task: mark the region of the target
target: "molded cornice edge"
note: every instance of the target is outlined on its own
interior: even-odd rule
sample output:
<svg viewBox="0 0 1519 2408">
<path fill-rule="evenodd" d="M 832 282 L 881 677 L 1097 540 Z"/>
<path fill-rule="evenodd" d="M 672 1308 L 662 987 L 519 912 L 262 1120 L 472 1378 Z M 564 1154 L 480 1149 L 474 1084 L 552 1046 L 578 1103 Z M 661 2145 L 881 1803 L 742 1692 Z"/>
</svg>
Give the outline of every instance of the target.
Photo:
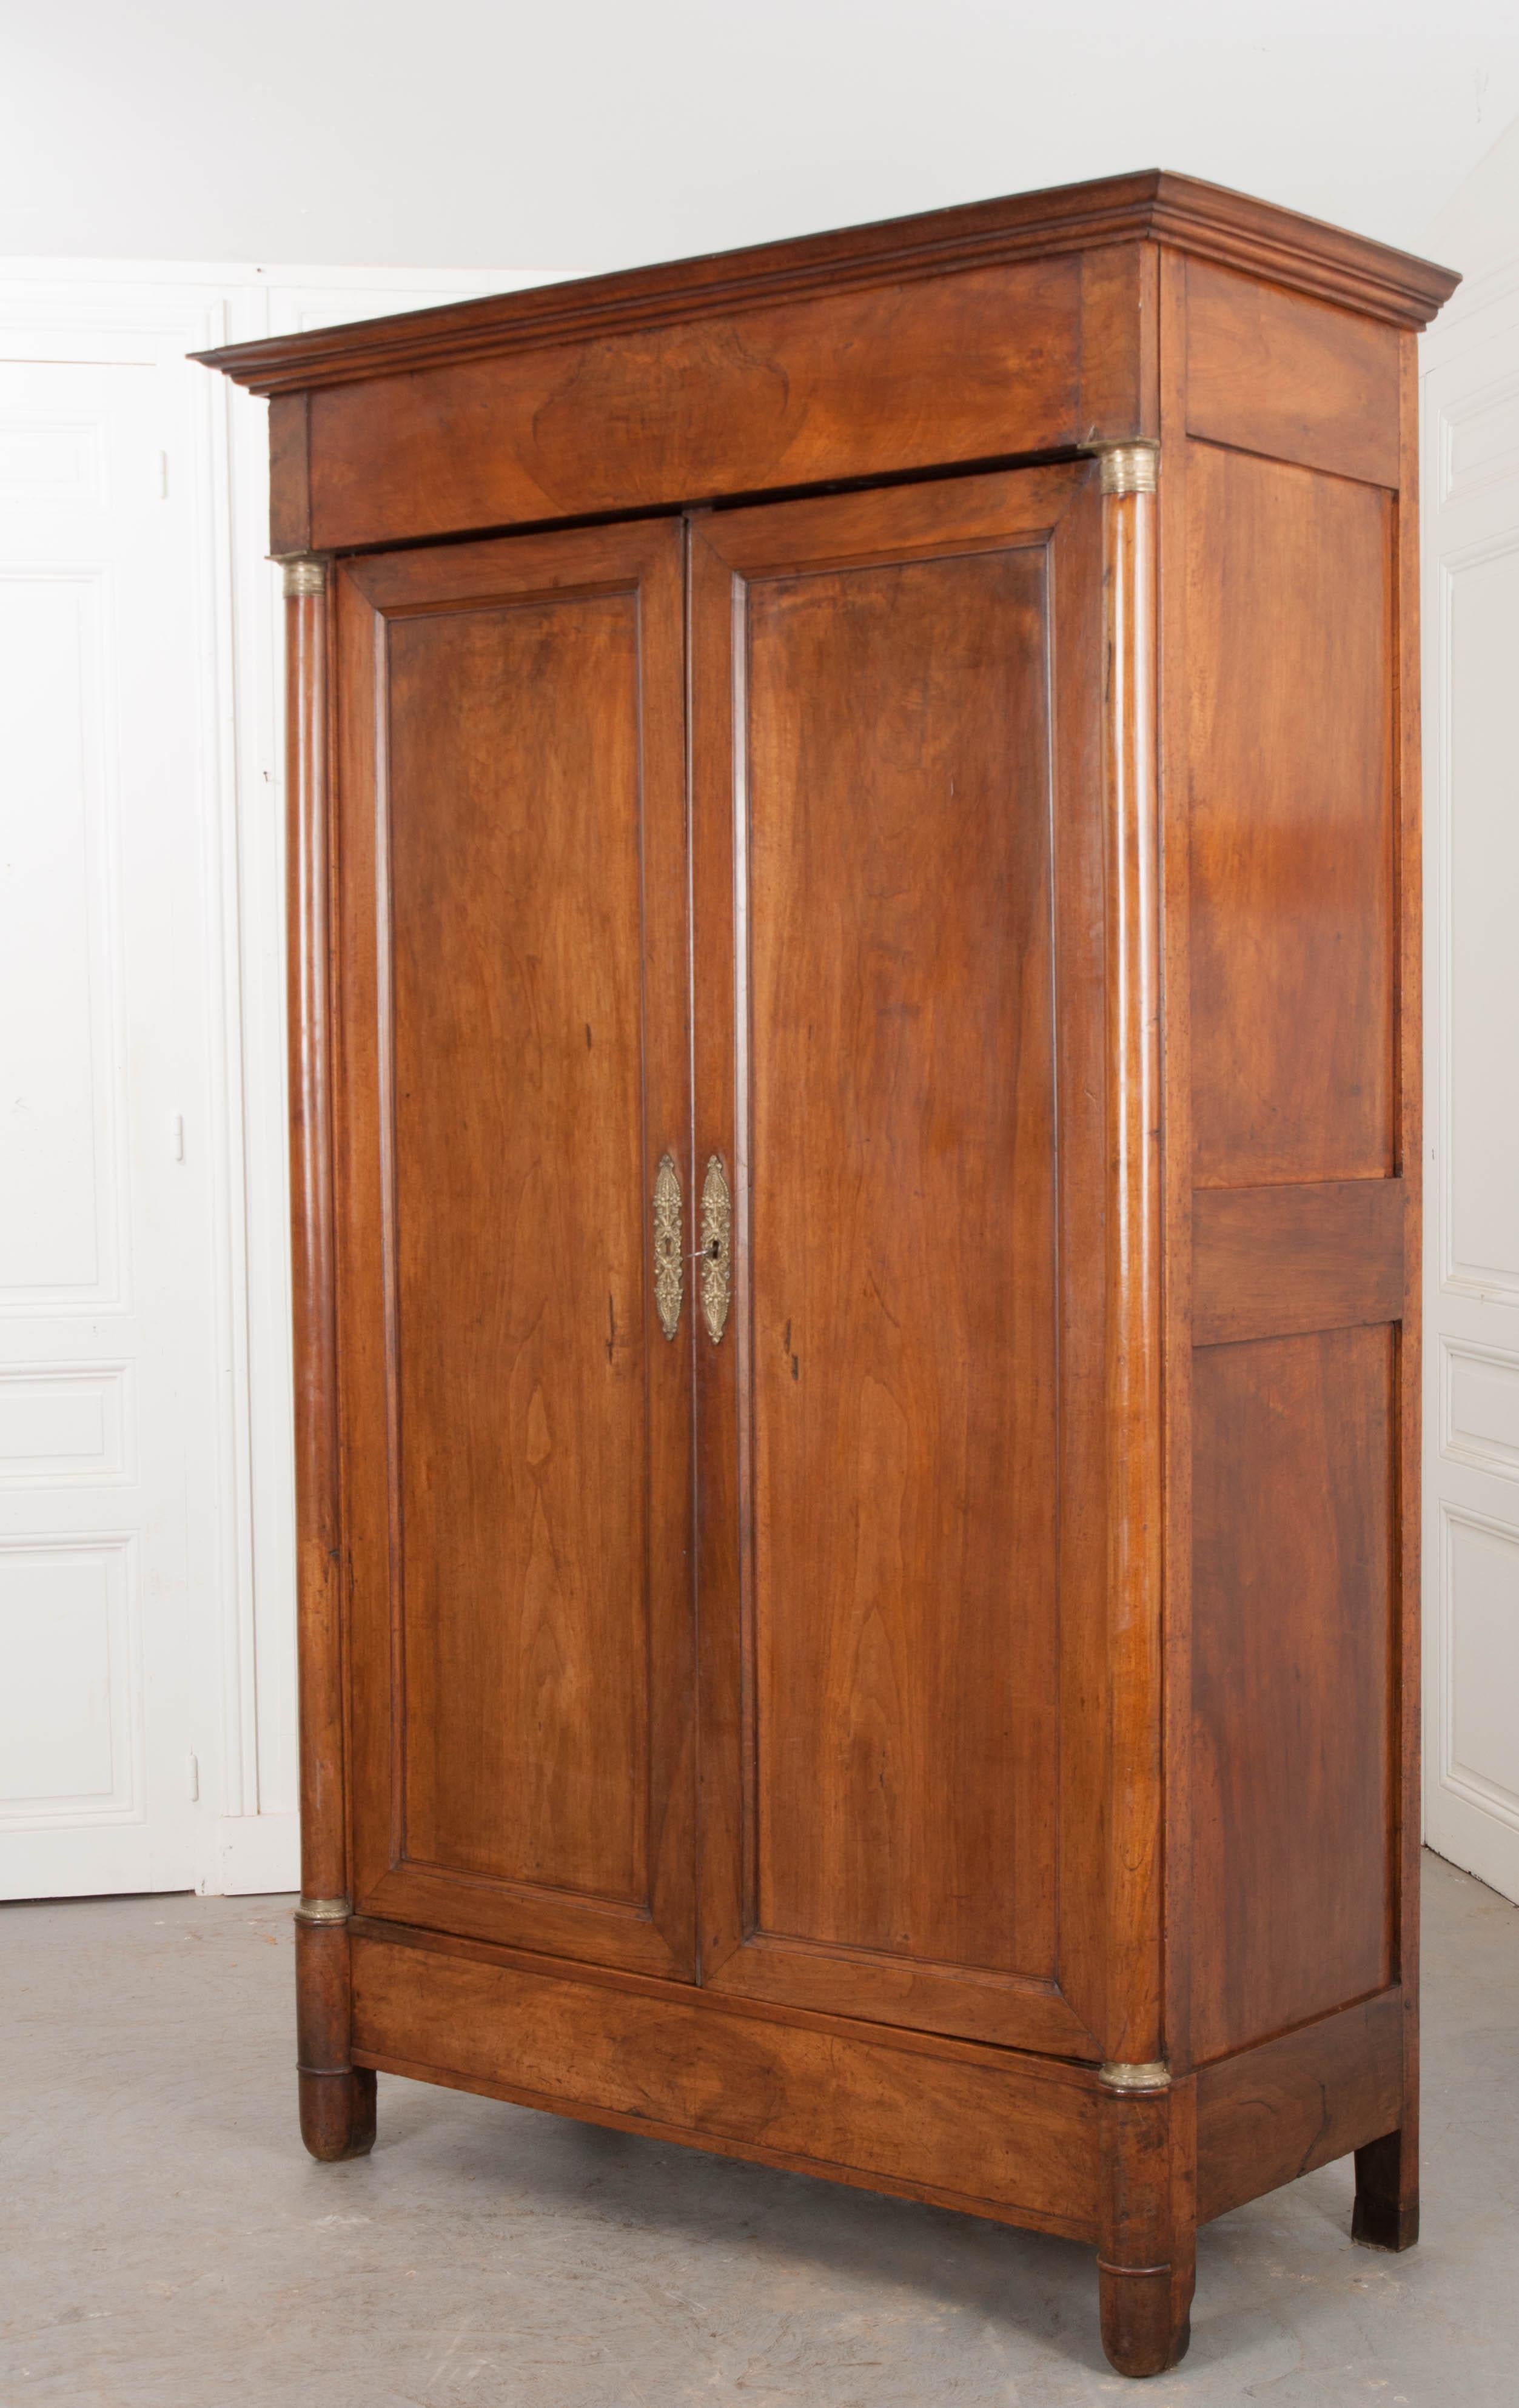
<svg viewBox="0 0 1519 2408">
<path fill-rule="evenodd" d="M 1453 271 L 1276 206 L 1167 171 L 1149 170 L 719 254 L 557 284 L 193 354 L 255 393 L 271 395 L 642 331 L 869 286 L 1057 257 L 1115 244 L 1155 241 L 1409 329 L 1426 325 L 1460 280 Z"/>
</svg>

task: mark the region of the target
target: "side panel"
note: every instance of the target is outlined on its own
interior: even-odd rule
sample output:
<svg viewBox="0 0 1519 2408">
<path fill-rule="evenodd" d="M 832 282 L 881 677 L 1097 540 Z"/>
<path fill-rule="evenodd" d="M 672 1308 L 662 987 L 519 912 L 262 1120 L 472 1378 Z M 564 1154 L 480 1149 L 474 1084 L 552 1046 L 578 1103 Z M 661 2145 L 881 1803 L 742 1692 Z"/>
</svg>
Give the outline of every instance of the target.
<svg viewBox="0 0 1519 2408">
<path fill-rule="evenodd" d="M 1191 263 L 1169 322 L 1186 361 L 1176 513 L 1168 518 L 1168 576 L 1185 560 L 1183 677 L 1167 688 L 1185 738 L 1184 854 L 1169 906 L 1170 944 L 1185 939 L 1189 1071 L 1172 1127 L 1191 1164 L 1175 1166 L 1172 1267 L 1193 1311 L 1190 1379 L 1172 1379 L 1171 1411 L 1186 1406 L 1191 1634 L 1183 1665 L 1188 1783 L 1190 1980 L 1172 1987 L 1173 2049 L 1202 2066 L 1386 1990 L 1405 1966 L 1403 1838 L 1405 1268 L 1419 1209 L 1407 1036 L 1417 1003 L 1407 940 L 1416 815 L 1399 732 L 1411 700 L 1403 669 L 1397 340 L 1381 329 Z"/>
<path fill-rule="evenodd" d="M 1196 444 L 1189 451 L 1192 650 L 1191 983 L 1195 1183 L 1205 1186 L 1379 1177 L 1394 1169 L 1395 833 L 1393 810 L 1392 498 L 1377 488 Z"/>
<path fill-rule="evenodd" d="M 1186 265 L 1187 320 L 1185 423 L 1188 433 L 1246 452 L 1397 488 L 1399 480 L 1399 336 L 1393 327 L 1194 258 Z"/>
<path fill-rule="evenodd" d="M 1194 1929 L 1194 2042 L 1199 2062 L 1384 1987 L 1390 1977 L 1391 1683 L 1394 1634 L 1390 1560 L 1395 1478 L 1392 1330 L 1370 1326 L 1201 1349 L 1195 1367 L 1194 1585 L 1195 1873 L 1202 1908 Z"/>
<path fill-rule="evenodd" d="M 669 1971 L 691 1964 L 689 1493 L 689 1326 L 669 1344 L 653 1312 L 650 1201 L 656 1162 L 668 1152 L 685 1178 L 687 1111 L 678 528 L 662 524 L 359 563 L 340 576 L 340 819 L 345 939 L 344 1422 L 353 1600 L 356 1903 L 378 1912 Z"/>
<path fill-rule="evenodd" d="M 703 1523 L 733 1496 L 723 1560 L 708 1559 L 701 1612 L 740 1647 L 738 1758 L 714 1752 L 744 1800 L 728 1863 L 710 1864 L 703 1980 L 758 1994 L 1084 2054 L 1091 2041 L 1061 1986 L 1057 1890 L 1062 1770 L 1061 1321 L 1085 1320 L 1069 1362 L 1070 1650 L 1081 1647 L 1094 1538 L 1087 1350 L 1100 1335 L 1101 1287 L 1086 1206 L 1100 1166 L 1089 1111 L 1073 1107 L 1068 1168 L 1068 1295 L 1060 1296 L 1055 1123 L 1059 1021 L 1100 1110 L 1089 1062 L 1096 813 L 1075 803 L 1096 718 L 1094 472 L 1077 469 L 788 506 L 705 521 L 696 538 L 698 988 L 715 1009 L 731 976 L 732 1035 L 713 1037 L 711 1076 L 735 1095 L 713 1147 L 736 1170 L 738 1293 L 723 1354 L 700 1337 Z M 1071 796 L 1059 926 L 1051 772 Z M 1078 1890 L 1091 1846 L 1077 1838 L 1068 1874 Z"/>
</svg>

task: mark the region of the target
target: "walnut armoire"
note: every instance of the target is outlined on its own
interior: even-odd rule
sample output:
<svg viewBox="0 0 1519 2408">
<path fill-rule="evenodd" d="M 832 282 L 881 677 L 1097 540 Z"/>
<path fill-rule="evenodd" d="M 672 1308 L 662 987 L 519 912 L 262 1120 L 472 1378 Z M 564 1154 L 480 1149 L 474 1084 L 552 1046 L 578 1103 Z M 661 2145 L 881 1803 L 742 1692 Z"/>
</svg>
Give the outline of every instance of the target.
<svg viewBox="0 0 1519 2408">
<path fill-rule="evenodd" d="M 1153 172 L 207 354 L 271 404 L 273 544 L 289 595 L 290 909 L 305 1895 L 298 1910 L 299 2089 L 307 2146 L 334 2159 L 371 2145 L 378 2067 L 1095 2243 L 1107 2352 L 1122 2372 L 1157 2372 L 1185 2348 L 1196 2225 L 1354 2149 L 1358 2239 L 1401 2249 L 1415 2237 L 1418 920 L 1415 337 L 1455 279 L 1376 244 L 1184 178 Z"/>
</svg>

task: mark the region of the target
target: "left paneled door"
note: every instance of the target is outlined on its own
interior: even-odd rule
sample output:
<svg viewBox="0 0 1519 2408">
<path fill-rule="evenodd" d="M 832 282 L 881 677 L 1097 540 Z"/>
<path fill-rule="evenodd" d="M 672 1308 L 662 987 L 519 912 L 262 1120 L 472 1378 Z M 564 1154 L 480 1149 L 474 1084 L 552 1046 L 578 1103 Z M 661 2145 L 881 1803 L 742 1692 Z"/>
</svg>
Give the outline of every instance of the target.
<svg viewBox="0 0 1519 2408">
<path fill-rule="evenodd" d="M 681 1978 L 695 1972 L 691 1419 L 692 1262 L 680 1263 L 683 1310 L 668 1335 L 655 1286 L 655 1184 L 667 1156 L 684 1198 L 683 1230 L 665 1246 L 689 1257 L 692 1240 L 681 527 L 666 521 L 380 556 L 344 565 L 337 584 L 338 957 L 337 1243 L 345 1531 L 349 1550 L 354 1902 L 359 1913 Z"/>
<path fill-rule="evenodd" d="M 193 330 L 122 324 L 33 330 L 0 365 L 0 1896 L 21 1898 L 193 1887 L 202 1868 L 198 1818 L 214 1812 L 220 1656 L 216 1363 L 208 1072 L 207 775 L 202 645 L 203 526 L 196 503 L 194 401 L 180 357 Z"/>
</svg>

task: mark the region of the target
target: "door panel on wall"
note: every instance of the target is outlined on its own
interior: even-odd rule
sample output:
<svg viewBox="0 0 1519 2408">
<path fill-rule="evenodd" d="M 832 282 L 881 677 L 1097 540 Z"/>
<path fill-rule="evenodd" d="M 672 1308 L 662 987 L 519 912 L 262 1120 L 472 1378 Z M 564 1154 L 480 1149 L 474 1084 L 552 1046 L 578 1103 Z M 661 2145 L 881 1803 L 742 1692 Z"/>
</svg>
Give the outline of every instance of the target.
<svg viewBox="0 0 1519 2408">
<path fill-rule="evenodd" d="M 1082 1512 L 1100 1481 L 1101 1240 L 1093 1207 L 1101 1159 L 1100 810 L 1096 745 L 1098 532 L 1090 469 L 1080 466 L 706 515 L 693 533 L 697 1164 L 716 1154 L 735 1192 L 735 1305 L 721 1340 L 697 1331 L 703 1681 L 703 1980 L 729 1989 L 1081 2054 L 1096 2014 L 1082 1964 L 1062 1962 L 1060 1889 L 1091 1897 L 1093 1839 L 1064 1786 L 1094 1755 L 1081 1669 L 1100 1614 L 1101 1581 Z"/>
<path fill-rule="evenodd" d="M 345 566 L 338 583 L 340 910 L 348 971 L 340 1002 L 345 1499 L 351 1558 L 356 1907 L 417 1923 L 669 1974 L 694 1970 L 689 1300 L 673 1340 L 661 1328 L 652 1280 L 652 1187 L 666 1154 L 690 1201 L 681 529 L 669 522 L 377 558 Z"/>
<path fill-rule="evenodd" d="M 219 1283 L 214 1253 L 215 1126 L 210 1092 L 214 946 L 205 854 L 216 790 L 203 738 L 210 682 L 193 402 L 181 360 L 198 314 L 121 307 L 107 324 L 27 318 L 12 294 L 0 344 L 0 1897 L 191 1889 L 205 1880 L 215 1789 L 221 1595 Z"/>
<path fill-rule="evenodd" d="M 1431 1160 L 1425 1198 L 1425 1781 L 1426 1835 L 1431 1848 L 1519 1902 L 1519 1118 L 1511 1107 L 1519 1016 L 1513 923 L 1519 853 L 1511 681 L 1519 641 L 1519 287 L 1512 284 L 1484 307 L 1454 314 L 1426 339 L 1425 357 L 1426 920 L 1426 1128 Z"/>
</svg>

